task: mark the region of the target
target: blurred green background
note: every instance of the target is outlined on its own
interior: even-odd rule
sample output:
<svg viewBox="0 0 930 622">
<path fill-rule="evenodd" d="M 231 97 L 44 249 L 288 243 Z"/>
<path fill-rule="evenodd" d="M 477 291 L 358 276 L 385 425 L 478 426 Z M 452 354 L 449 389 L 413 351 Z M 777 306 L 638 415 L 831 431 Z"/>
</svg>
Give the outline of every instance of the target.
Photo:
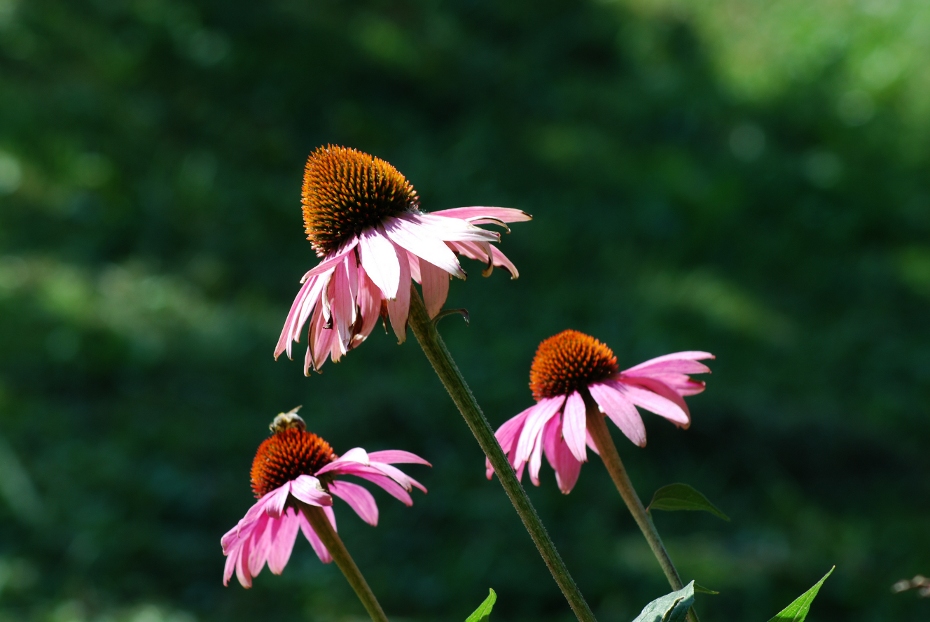
<svg viewBox="0 0 930 622">
<path fill-rule="evenodd" d="M 363 611 L 335 566 L 322 566 L 302 539 L 282 577 L 263 571 L 252 590 L 222 586 L 219 538 L 252 504 L 248 475 L 252 457 L 273 415 L 301 403 L 310 426 L 341 452 L 353 447 L 411 449 L 435 464 L 408 470 L 431 489 L 409 509 L 378 492 L 382 523 L 374 530 L 340 506 L 340 532 L 394 621 L 460 621 L 494 588 L 499 595 L 495 621 L 571 620 L 569 611 L 497 483 L 485 481 L 479 449 L 413 341 L 400 346 L 379 331 L 343 362 L 305 379 L 299 361 L 272 360 L 272 350 L 302 274 L 317 261 L 302 231 L 299 195 L 304 158 L 316 147 L 333 141 L 387 158 L 413 182 L 427 211 L 465 205 L 503 205 L 529 210 L 536 220 L 515 226 L 501 247 L 523 271 L 515 282 L 502 271 L 452 284 L 449 307 L 467 306 L 473 322 L 443 321 L 447 341 L 495 427 L 530 404 L 527 369 L 538 341 L 571 326 L 611 344 L 624 367 L 673 350 L 708 349 L 717 355 L 707 392 L 690 400 L 695 424 L 686 432 L 647 414 L 648 448 L 617 441 L 642 497 L 675 480 L 699 487 L 734 520 L 726 524 L 706 514 L 659 514 L 655 518 L 683 575 L 722 593 L 698 599 L 703 620 L 765 620 L 837 564 L 814 607 L 812 620 L 919 621 L 930 619 L 930 600 L 889 591 L 893 581 L 930 570 L 930 422 L 930 240 L 930 5 L 922 0 L 779 1 L 577 0 L 340 1 L 0 0 L 0 621 L 157 622 L 363 619 Z M 593 461 L 570 496 L 560 496 L 547 465 L 532 498 L 600 620 L 627 621 L 668 587 L 600 464 Z"/>
</svg>

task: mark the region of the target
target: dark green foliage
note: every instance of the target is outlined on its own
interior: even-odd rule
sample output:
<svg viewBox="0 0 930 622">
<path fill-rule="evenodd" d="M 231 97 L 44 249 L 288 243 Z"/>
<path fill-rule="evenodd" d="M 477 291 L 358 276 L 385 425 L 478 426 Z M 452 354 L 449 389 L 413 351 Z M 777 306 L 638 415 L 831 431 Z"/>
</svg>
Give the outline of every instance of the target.
<svg viewBox="0 0 930 622">
<path fill-rule="evenodd" d="M 675 350 L 706 349 L 717 355 L 706 393 L 689 399 L 694 424 L 685 432 L 647 413 L 649 444 L 643 451 L 616 437 L 632 478 L 641 494 L 684 478 L 728 510 L 732 524 L 685 512 L 662 515 L 662 534 L 683 576 L 722 591 L 700 603 L 704 620 L 762 620 L 809 585 L 807 578 L 832 562 L 840 569 L 817 600 L 817 619 L 862 622 L 927 620 L 930 602 L 891 595 L 894 580 L 930 570 L 930 457 L 930 332 L 926 322 L 930 291 L 930 135 L 908 96 L 925 82 L 883 70 L 883 48 L 858 44 L 860 29 L 891 22 L 855 6 L 813 43 L 809 13 L 715 30 L 704 13 L 589 0 L 400 2 L 157 0 L 0 0 L 0 418 L 0 620 L 120 620 L 154 611 L 165 620 L 236 621 L 301 619 L 340 620 L 365 614 L 336 568 L 321 565 L 302 540 L 281 577 L 263 571 L 250 591 L 221 585 L 220 537 L 250 506 L 249 465 L 273 415 L 302 403 L 307 425 L 341 452 L 355 446 L 414 450 L 435 465 L 410 471 L 431 490 L 409 509 L 379 492 L 380 525 L 371 529 L 337 500 L 340 532 L 391 618 L 435 622 L 474 608 L 474 595 L 493 584 L 500 597 L 494 616 L 508 622 L 571 619 L 571 614 L 496 481 L 484 481 L 483 457 L 416 346 L 379 333 L 321 376 L 303 378 L 301 361 L 271 360 L 274 343 L 302 276 L 317 260 L 304 236 L 299 199 L 304 159 L 319 144 L 346 144 L 389 160 L 416 186 L 425 211 L 473 204 L 512 206 L 535 214 L 501 242 L 522 273 L 514 282 L 502 271 L 452 284 L 448 307 L 467 307 L 472 323 L 442 322 L 448 344 L 494 426 L 531 405 L 527 371 L 538 341 L 570 327 L 608 343 L 623 368 Z M 628 620 L 668 586 L 597 459 L 592 456 L 572 494 L 562 497 L 547 466 L 531 496 L 581 587 L 601 620 Z M 749 95 L 736 87 L 719 50 L 751 29 L 785 41 L 745 60 L 753 79 L 777 65 L 782 86 Z M 860 75 L 893 79 L 859 85 Z M 882 45 L 911 41 L 896 34 Z"/>
</svg>

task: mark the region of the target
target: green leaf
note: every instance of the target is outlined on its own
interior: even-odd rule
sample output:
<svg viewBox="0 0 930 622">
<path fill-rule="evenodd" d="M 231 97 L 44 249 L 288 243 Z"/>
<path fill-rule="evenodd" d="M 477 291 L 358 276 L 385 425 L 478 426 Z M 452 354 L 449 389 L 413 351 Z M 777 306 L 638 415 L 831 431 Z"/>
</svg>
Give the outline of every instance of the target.
<svg viewBox="0 0 930 622">
<path fill-rule="evenodd" d="M 695 583 L 694 588 L 695 593 L 702 593 L 710 595 L 719 595 L 719 591 L 712 590 L 703 586 L 699 584 Z"/>
<path fill-rule="evenodd" d="M 812 603 L 824 582 L 832 573 L 836 566 L 833 566 L 830 571 L 813 586 L 775 616 L 768 622 L 803 622 L 806 618 Z"/>
<path fill-rule="evenodd" d="M 670 511 L 687 510 L 699 510 L 706 511 L 726 521 L 730 520 L 723 512 L 714 505 L 701 493 L 689 485 L 678 483 L 674 483 L 663 487 L 656 491 L 647 509 L 653 509 Z"/>
<path fill-rule="evenodd" d="M 469 615 L 465 622 L 487 622 L 497 598 L 495 591 L 492 589 L 489 590 L 489 595 L 473 613 Z"/>
<path fill-rule="evenodd" d="M 653 601 L 646 606 L 633 622 L 680 622 L 685 619 L 687 612 L 694 602 L 694 582 L 692 581 L 680 590 L 673 592 Z"/>
</svg>

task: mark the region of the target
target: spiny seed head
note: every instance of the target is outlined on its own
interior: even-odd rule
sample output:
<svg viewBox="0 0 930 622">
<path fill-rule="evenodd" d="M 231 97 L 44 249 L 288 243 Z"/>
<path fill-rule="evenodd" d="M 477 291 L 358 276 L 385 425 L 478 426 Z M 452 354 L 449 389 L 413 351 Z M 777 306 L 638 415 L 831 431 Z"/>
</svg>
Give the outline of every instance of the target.
<svg viewBox="0 0 930 622">
<path fill-rule="evenodd" d="M 279 414 L 272 425 L 273 434 L 259 446 L 251 468 L 251 486 L 257 499 L 301 475 L 313 475 L 320 469 L 331 462 L 337 457 L 328 443 L 317 435 L 306 431 L 303 420 L 293 412 Z"/>
<path fill-rule="evenodd" d="M 535 400 L 569 394 L 585 387 L 592 383 L 604 380 L 617 373 L 618 367 L 616 357 L 610 348 L 595 338 L 575 330 L 566 330 L 543 341 L 538 348 L 532 363 L 530 373 L 530 386 Z"/>
<path fill-rule="evenodd" d="M 419 199 L 413 187 L 399 171 L 386 161 L 354 149 L 333 145 L 317 148 L 310 156 L 306 164 L 302 192 L 303 213 L 306 233 L 317 254 L 322 257 L 338 249 L 341 244 L 387 217 L 418 210 Z"/>
</svg>

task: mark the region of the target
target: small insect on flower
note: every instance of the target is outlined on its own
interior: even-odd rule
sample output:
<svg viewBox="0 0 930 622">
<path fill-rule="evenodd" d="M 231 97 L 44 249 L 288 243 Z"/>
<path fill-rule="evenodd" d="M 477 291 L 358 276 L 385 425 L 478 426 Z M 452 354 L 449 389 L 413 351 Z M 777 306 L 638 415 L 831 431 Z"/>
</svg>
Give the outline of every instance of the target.
<svg viewBox="0 0 930 622">
<path fill-rule="evenodd" d="M 541 342 L 531 365 L 530 388 L 537 403 L 506 422 L 496 431 L 496 436 L 519 478 L 528 464 L 531 481 L 537 486 L 543 453 L 555 472 L 560 490 L 567 495 L 577 482 L 582 462 L 587 461 L 586 446 L 597 452 L 587 426 L 586 417 L 590 407 L 610 418 L 631 441 L 642 448 L 646 443 L 645 427 L 636 406 L 651 411 L 686 429 L 690 424 L 690 413 L 683 397 L 703 392 L 705 384 L 690 378 L 688 374 L 709 373 L 709 368 L 697 361 L 714 358 L 711 353 L 693 351 L 668 354 L 620 371 L 613 350 L 595 338 L 575 330 L 566 330 Z M 487 478 L 491 478 L 494 471 L 486 460 Z"/>
<path fill-rule="evenodd" d="M 302 192 L 303 215 L 307 237 L 321 262 L 303 276 L 301 287 L 287 317 L 275 350 L 275 358 L 285 351 L 289 358 L 305 324 L 309 325 L 304 370 L 319 369 L 329 357 L 335 362 L 363 342 L 382 316 L 389 321 L 400 343 L 405 340 L 411 281 L 421 284 L 425 306 L 431 317 L 437 316 L 447 297 L 450 276 L 466 277 L 456 254 L 486 263 L 485 277 L 497 266 L 506 269 L 514 279 L 519 271 L 492 243 L 500 242 L 500 234 L 476 226 L 484 224 L 499 225 L 508 231 L 506 223 L 530 220 L 530 216 L 520 210 L 496 207 L 464 207 L 428 213 L 421 211 L 416 190 L 398 170 L 384 160 L 350 148 L 330 145 L 314 150 L 307 161 Z"/>
<path fill-rule="evenodd" d="M 226 561 L 224 579 L 226 586 L 234 572 L 243 586 L 247 588 L 266 563 L 273 574 L 280 574 L 289 560 L 298 531 L 302 532 L 324 564 L 333 559 L 305 514 L 307 506 L 321 507 L 335 530 L 336 524 L 332 496 L 341 498 L 368 524 L 377 525 L 378 509 L 373 495 L 361 485 L 342 480 L 341 476 L 352 475 L 372 482 L 408 506 L 412 505 L 411 490 L 416 487 L 425 493 L 427 489 L 391 464 L 402 463 L 431 465 L 426 461 L 410 452 L 391 450 L 368 453 L 360 448 L 353 448 L 339 458 L 325 440 L 309 431 L 296 409 L 276 416 L 270 427 L 273 434 L 260 444 L 252 465 L 251 484 L 257 501 L 235 527 L 224 535 L 221 542 Z"/>
</svg>

